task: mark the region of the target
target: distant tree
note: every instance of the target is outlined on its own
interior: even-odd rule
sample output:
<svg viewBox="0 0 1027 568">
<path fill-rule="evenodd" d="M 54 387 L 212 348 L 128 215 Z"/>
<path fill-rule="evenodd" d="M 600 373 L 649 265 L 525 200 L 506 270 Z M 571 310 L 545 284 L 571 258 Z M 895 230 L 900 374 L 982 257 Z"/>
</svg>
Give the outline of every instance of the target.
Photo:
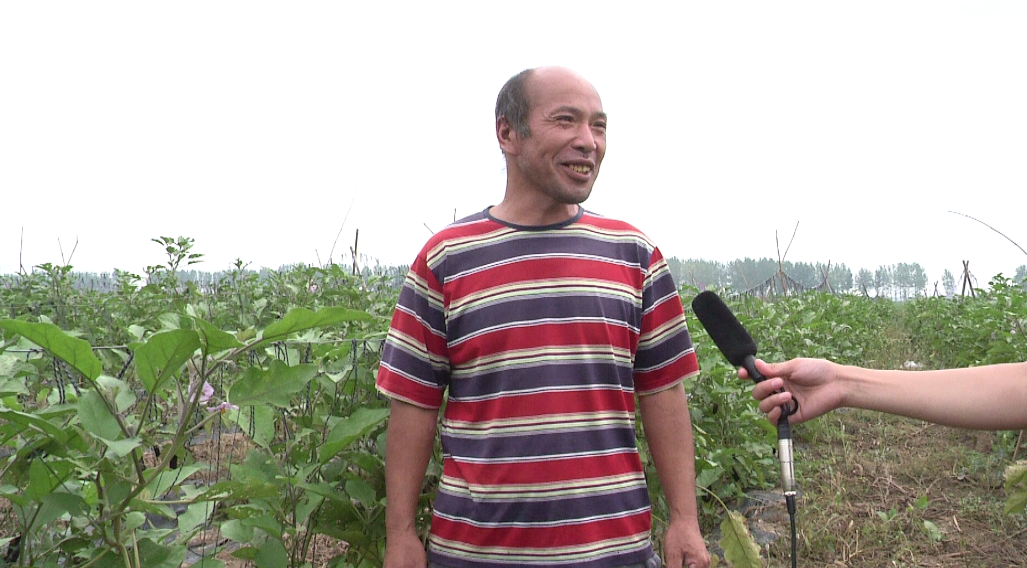
<svg viewBox="0 0 1027 568">
<path fill-rule="evenodd" d="M 784 271 L 793 279 L 807 288 L 814 288 L 820 285 L 823 281 L 823 277 L 818 268 L 810 263 L 801 262 L 792 264 Z"/>
<path fill-rule="evenodd" d="M 874 272 L 874 283 L 875 297 L 880 297 L 888 292 L 891 287 L 891 274 L 888 266 L 882 265 Z"/>
<path fill-rule="evenodd" d="M 728 274 L 726 266 L 719 262 L 700 259 L 691 259 L 683 260 L 673 257 L 667 260 L 669 266 L 677 284 L 694 286 L 701 289 L 719 287 L 724 287 L 728 285 Z"/>
<path fill-rule="evenodd" d="M 951 271 L 947 269 L 945 269 L 941 280 L 944 292 L 947 298 L 955 295 L 956 286 L 955 282 L 955 278 Z"/>
<path fill-rule="evenodd" d="M 747 257 L 743 259 L 736 259 L 728 264 L 728 284 L 734 290 L 740 292 L 746 291 L 756 286 L 764 281 L 775 273 L 772 271 L 764 275 L 760 275 L 758 260 Z"/>
<path fill-rule="evenodd" d="M 682 260 L 676 257 L 670 257 L 666 259 L 668 266 L 675 283 L 679 286 L 688 282 L 683 278 L 684 274 L 684 264 Z"/>
<path fill-rule="evenodd" d="M 832 265 L 828 274 L 829 281 L 834 291 L 839 293 L 851 291 L 853 287 L 853 278 L 852 271 L 843 263 Z"/>
<path fill-rule="evenodd" d="M 912 287 L 912 276 L 909 264 L 903 263 L 899 263 L 892 266 L 893 298 L 897 300 L 905 300 L 909 298 Z"/>
<path fill-rule="evenodd" d="M 869 295 L 870 290 L 874 288 L 874 275 L 867 268 L 861 268 L 858 272 L 856 278 L 856 283 L 857 291 Z"/>
<path fill-rule="evenodd" d="M 1013 281 L 1027 289 L 1027 265 L 1021 265 L 1016 269 Z"/>
<path fill-rule="evenodd" d="M 914 296 L 918 296 L 926 294 L 926 288 L 928 281 L 927 273 L 922 266 L 914 262 L 910 267 L 910 273 Z"/>
</svg>

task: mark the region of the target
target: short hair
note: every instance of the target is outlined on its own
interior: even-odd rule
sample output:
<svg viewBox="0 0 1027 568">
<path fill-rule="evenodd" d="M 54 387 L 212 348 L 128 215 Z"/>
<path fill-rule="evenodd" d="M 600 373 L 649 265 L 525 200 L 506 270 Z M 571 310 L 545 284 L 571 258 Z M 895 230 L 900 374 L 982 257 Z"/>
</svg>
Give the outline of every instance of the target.
<svg viewBox="0 0 1027 568">
<path fill-rule="evenodd" d="M 526 83 L 534 72 L 534 69 L 526 69 L 510 78 L 504 85 L 498 95 L 495 112 L 497 121 L 502 117 L 506 119 L 516 133 L 522 137 L 529 137 L 531 133 L 529 124 L 530 104 L 527 94 Z"/>
</svg>

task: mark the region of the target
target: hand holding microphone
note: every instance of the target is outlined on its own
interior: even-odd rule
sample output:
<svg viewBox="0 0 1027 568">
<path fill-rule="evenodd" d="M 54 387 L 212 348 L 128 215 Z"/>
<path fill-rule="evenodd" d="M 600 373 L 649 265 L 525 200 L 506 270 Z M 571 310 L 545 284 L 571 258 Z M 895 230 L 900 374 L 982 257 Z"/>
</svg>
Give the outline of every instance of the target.
<svg viewBox="0 0 1027 568">
<path fill-rule="evenodd" d="M 704 291 L 697 295 L 691 305 L 697 317 L 716 345 L 732 365 L 744 368 L 748 376 L 758 383 L 764 381 L 764 376 L 757 370 L 755 357 L 758 346 L 730 310 L 716 294 L 710 291 Z M 793 400 L 790 406 L 781 407 L 781 414 L 777 422 L 781 471 L 782 488 L 786 495 L 795 495 L 795 487 L 791 435 L 788 416 L 797 411 L 797 402 Z"/>
<path fill-rule="evenodd" d="M 799 398 L 803 401 L 800 408 L 787 416 L 791 424 L 798 424 L 812 419 L 842 406 L 845 392 L 844 384 L 836 379 L 840 367 L 835 363 L 824 359 L 797 358 L 779 363 L 756 362 L 757 371 L 767 379 L 754 386 L 752 393 L 754 398 L 758 400 L 760 410 L 766 414 L 772 423 L 780 417 L 781 407 L 791 407 Z M 739 369 L 740 378 L 750 378 L 747 369 Z"/>
</svg>

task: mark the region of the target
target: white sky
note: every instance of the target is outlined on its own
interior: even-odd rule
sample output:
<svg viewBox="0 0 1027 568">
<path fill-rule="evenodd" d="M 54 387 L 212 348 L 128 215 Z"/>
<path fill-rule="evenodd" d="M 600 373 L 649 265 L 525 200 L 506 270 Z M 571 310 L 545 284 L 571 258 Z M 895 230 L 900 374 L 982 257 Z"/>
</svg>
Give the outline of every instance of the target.
<svg viewBox="0 0 1027 568">
<path fill-rule="evenodd" d="M 389 265 L 409 263 L 432 230 L 502 199 L 505 176 L 494 133 L 494 96 L 508 77 L 527 67 L 554 63 L 574 68 L 594 82 L 610 117 L 608 152 L 587 209 L 630 221 L 650 235 L 667 256 L 727 261 L 740 257 L 775 257 L 799 226 L 786 260 L 845 263 L 852 269 L 918 261 L 934 283 L 946 267 L 958 277 L 965 259 L 982 286 L 999 271 L 1010 277 L 1027 255 L 986 226 L 948 211 L 974 216 L 1027 248 L 1023 210 L 1027 173 L 1027 3 L 1018 1 L 702 2 L 219 2 L 3 2 L 0 11 L 0 274 L 63 259 L 78 242 L 71 264 L 79 271 L 133 270 L 166 261 L 154 236 L 193 236 L 207 271 L 225 270 L 237 257 L 253 267 L 325 263 L 341 229 L 332 259 L 339 262 L 359 229 L 359 251 Z"/>
</svg>

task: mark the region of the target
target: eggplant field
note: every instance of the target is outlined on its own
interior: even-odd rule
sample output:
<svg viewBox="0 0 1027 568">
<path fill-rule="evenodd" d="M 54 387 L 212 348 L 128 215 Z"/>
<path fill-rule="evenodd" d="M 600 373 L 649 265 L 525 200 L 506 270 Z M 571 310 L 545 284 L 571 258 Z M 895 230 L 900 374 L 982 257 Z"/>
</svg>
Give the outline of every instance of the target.
<svg viewBox="0 0 1027 568">
<path fill-rule="evenodd" d="M 68 266 L 41 265 L 20 274 L 0 276 L 0 566 L 166 568 L 182 566 L 381 567 L 385 543 L 384 445 L 389 403 L 373 387 L 379 355 L 403 277 L 403 269 L 362 270 L 336 264 L 251 271 L 241 263 L 199 282 L 182 276 L 199 259 L 189 239 L 161 239 L 168 261 L 140 276 L 122 271 L 87 279 Z M 802 566 L 1027 566 L 1027 468 L 1020 465 L 1027 444 L 1017 432 L 967 432 L 866 412 L 840 411 L 794 427 L 796 475 L 799 484 L 797 549 Z M 759 297 L 719 290 L 759 346 L 759 357 L 772 362 L 804 355 L 875 368 L 945 368 L 1027 360 L 1027 294 L 1021 284 L 996 276 L 986 287 L 950 297 L 917 295 L 900 301 L 853 292 L 808 291 Z M 774 504 L 758 500 L 780 489 L 775 429 L 759 411 L 749 389 L 686 309 L 703 372 L 687 383 L 695 442 L 700 521 L 719 566 L 784 566 L 791 540 Z M 654 537 L 659 545 L 668 514 L 638 420 L 639 442 L 653 497 Z M 424 481 L 419 529 L 426 535 L 430 503 L 441 473 L 441 450 L 436 450 Z M 689 284 L 679 290 L 686 308 L 699 290 Z"/>
</svg>

